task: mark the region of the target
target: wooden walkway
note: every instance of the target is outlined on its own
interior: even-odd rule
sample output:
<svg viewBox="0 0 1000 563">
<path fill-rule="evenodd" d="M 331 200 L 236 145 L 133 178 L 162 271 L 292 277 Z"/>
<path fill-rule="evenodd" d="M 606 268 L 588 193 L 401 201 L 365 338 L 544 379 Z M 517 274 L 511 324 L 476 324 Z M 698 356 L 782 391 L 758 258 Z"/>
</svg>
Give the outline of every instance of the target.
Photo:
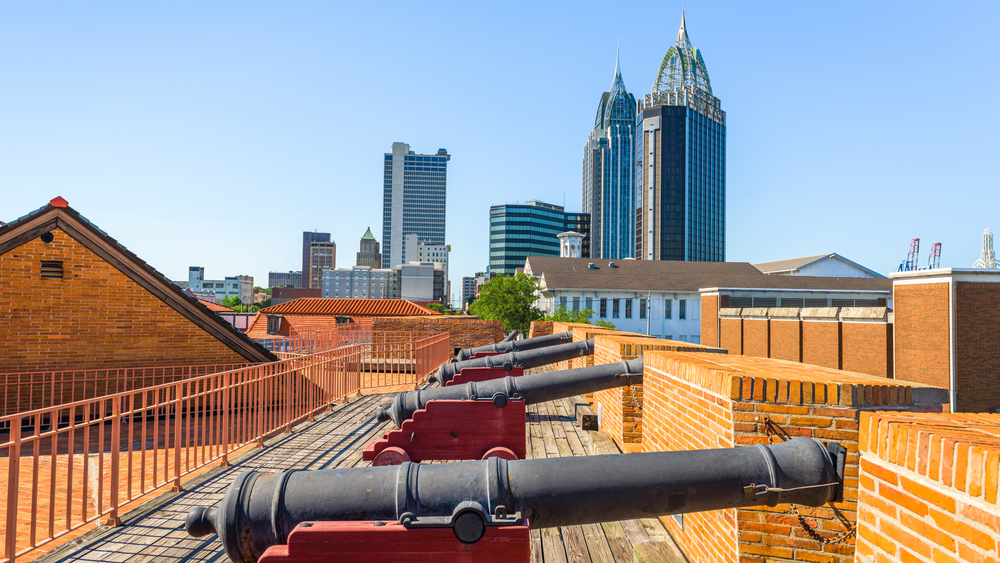
<svg viewBox="0 0 1000 563">
<path fill-rule="evenodd" d="M 116 528 L 100 528 L 35 560 L 40 563 L 164 562 L 169 563 L 228 562 L 216 537 L 197 539 L 189 537 L 183 529 L 184 517 L 193 506 L 218 504 L 231 480 L 242 470 L 275 472 L 287 469 L 320 469 L 369 465 L 360 459 L 363 446 L 390 429 L 374 420 L 375 412 L 391 403 L 392 394 L 363 396 L 310 423 L 296 427 L 293 433 L 275 438 L 263 449 L 253 451 L 235 460 L 231 467 L 214 469 L 185 484 L 186 492 L 163 494 L 123 517 L 126 526 Z M 662 558 L 653 560 L 683 563 L 683 559 L 661 523 L 656 518 L 531 531 L 531 562 L 602 562 L 633 563 L 633 544 L 656 546 Z M 620 452 L 607 435 L 581 430 L 574 422 L 574 405 L 583 399 L 577 398 L 528 406 L 528 451 L 531 458 L 556 457 Z"/>
</svg>

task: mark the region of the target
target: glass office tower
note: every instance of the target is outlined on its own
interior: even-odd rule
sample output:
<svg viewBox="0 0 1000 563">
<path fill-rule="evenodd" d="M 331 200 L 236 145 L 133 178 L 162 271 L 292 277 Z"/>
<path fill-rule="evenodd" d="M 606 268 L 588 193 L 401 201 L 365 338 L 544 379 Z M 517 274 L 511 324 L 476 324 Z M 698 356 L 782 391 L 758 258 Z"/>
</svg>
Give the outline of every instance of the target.
<svg viewBox="0 0 1000 563">
<path fill-rule="evenodd" d="M 713 95 L 708 73 L 701 52 L 689 42 L 683 13 L 676 43 L 667 51 L 655 80 L 652 93 L 645 96 L 639 106 L 636 129 L 635 194 L 635 240 L 636 258 L 650 260 L 725 261 L 725 112 L 721 110 L 721 101 Z"/>
<path fill-rule="evenodd" d="M 518 267 L 523 269 L 527 256 L 560 256 L 560 244 L 557 234 L 569 231 L 575 231 L 585 235 L 583 240 L 582 257 L 590 257 L 589 232 L 591 220 L 588 213 L 568 213 L 560 206 L 548 204 L 538 201 L 530 201 L 523 204 L 493 205 L 490 210 L 490 251 L 489 274 L 494 275 L 513 275 Z"/>
<path fill-rule="evenodd" d="M 403 239 L 405 235 L 416 234 L 423 243 L 435 245 L 445 245 L 446 169 L 450 156 L 445 149 L 439 149 L 435 155 L 415 154 L 406 143 L 397 142 L 392 144 L 392 152 L 384 155 L 384 195 L 382 257 L 382 268 L 390 268 L 403 263 Z"/>
<path fill-rule="evenodd" d="M 636 101 L 633 95 L 627 92 L 621 74 L 618 60 L 611 90 L 602 94 L 595 121 L 595 126 L 585 146 L 583 165 L 583 211 L 591 215 L 590 240 L 591 256 L 598 258 L 617 259 L 632 257 L 634 253 L 635 210 L 633 185 L 634 167 Z"/>
</svg>

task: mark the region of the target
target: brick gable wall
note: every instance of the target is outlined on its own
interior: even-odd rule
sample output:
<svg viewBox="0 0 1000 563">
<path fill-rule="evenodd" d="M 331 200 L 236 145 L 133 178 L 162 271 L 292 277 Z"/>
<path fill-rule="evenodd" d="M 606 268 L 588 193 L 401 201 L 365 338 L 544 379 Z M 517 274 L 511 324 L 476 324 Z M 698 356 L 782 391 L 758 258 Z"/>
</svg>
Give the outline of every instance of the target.
<svg viewBox="0 0 1000 563">
<path fill-rule="evenodd" d="M 243 357 L 186 318 L 61 230 L 55 228 L 53 242 L 46 244 L 37 238 L 0 255 L 0 338 L 4 343 L 4 353 L 0 358 L 0 371 L 35 371 L 171 365 L 246 363 Z M 63 280 L 41 279 L 40 270 L 42 260 L 63 262 Z"/>
<path fill-rule="evenodd" d="M 409 332 L 435 333 L 446 332 L 450 334 L 451 346 L 456 349 L 484 346 L 499 342 L 505 338 L 501 322 L 470 318 L 402 317 L 375 317 L 372 322 L 372 330 L 378 332 L 394 332 L 398 331 Z"/>
<path fill-rule="evenodd" d="M 920 284 L 894 284 L 895 321 L 894 334 L 895 377 L 901 380 L 918 382 L 947 388 L 950 383 L 950 367 L 949 284 L 945 282 Z"/>
<path fill-rule="evenodd" d="M 956 348 L 955 352 L 957 412 L 987 412 L 991 409 L 1000 409 L 1000 318 L 1000 283 L 955 282 L 955 312 Z"/>
</svg>

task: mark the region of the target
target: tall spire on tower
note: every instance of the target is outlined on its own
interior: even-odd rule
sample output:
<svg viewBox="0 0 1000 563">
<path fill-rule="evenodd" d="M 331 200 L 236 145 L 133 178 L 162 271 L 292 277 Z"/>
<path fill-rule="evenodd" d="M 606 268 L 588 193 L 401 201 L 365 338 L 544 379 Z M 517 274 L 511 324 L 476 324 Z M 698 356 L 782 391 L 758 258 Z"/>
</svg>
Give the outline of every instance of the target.
<svg viewBox="0 0 1000 563">
<path fill-rule="evenodd" d="M 682 9 L 682 16 L 680 26 L 675 44 L 679 46 L 690 46 L 690 41 L 686 31 L 685 13 Z"/>
<path fill-rule="evenodd" d="M 620 64 L 620 46 L 616 50 L 616 62 L 615 73 L 612 86 L 610 90 L 612 97 L 617 90 L 625 91 L 625 86 L 621 75 Z"/>
<path fill-rule="evenodd" d="M 653 94 L 679 90 L 689 87 L 693 87 L 708 94 L 712 93 L 711 85 L 706 66 L 700 51 L 691 44 L 686 29 L 686 19 L 683 11 L 675 44 L 669 48 L 657 73 L 653 86 Z"/>
</svg>

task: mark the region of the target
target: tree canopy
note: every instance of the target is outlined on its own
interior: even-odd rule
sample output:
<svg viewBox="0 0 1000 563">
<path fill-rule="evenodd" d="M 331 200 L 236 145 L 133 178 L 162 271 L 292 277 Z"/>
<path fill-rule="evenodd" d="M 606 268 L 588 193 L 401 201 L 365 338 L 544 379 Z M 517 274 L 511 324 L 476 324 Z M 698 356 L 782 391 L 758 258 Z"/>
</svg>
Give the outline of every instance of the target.
<svg viewBox="0 0 1000 563">
<path fill-rule="evenodd" d="M 502 322 L 506 332 L 517 330 L 527 333 L 531 322 L 542 318 L 543 314 L 534 304 L 537 298 L 538 279 L 519 272 L 513 276 L 494 277 L 481 287 L 479 296 L 469 308 L 470 313 L 487 320 L 498 320 Z"/>
<path fill-rule="evenodd" d="M 546 316 L 540 320 L 547 321 L 586 324 L 590 324 L 611 329 L 615 328 L 614 323 L 599 319 L 592 319 L 595 312 L 587 308 L 577 311 L 569 311 L 564 307 L 560 307 L 551 315 Z"/>
</svg>

